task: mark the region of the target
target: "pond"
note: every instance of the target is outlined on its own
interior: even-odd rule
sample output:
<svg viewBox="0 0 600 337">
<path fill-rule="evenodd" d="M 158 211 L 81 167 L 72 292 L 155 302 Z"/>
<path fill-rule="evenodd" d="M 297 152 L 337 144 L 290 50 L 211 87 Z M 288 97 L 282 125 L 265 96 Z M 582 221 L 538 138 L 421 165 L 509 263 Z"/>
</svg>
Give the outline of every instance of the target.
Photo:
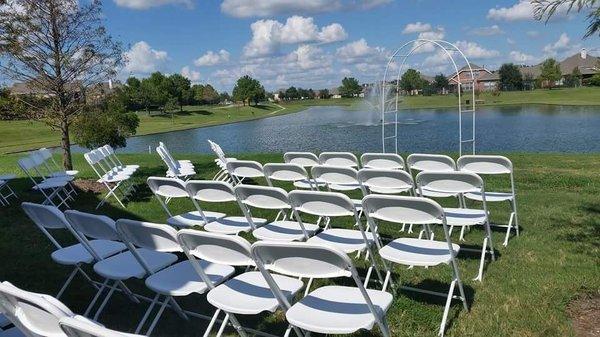
<svg viewBox="0 0 600 337">
<path fill-rule="evenodd" d="M 244 122 L 130 138 L 122 152 L 147 152 L 150 147 L 154 150 L 159 141 L 164 141 L 172 152 L 189 153 L 210 153 L 207 138 L 217 142 L 227 153 L 255 152 L 320 151 L 349 151 L 359 153 L 381 151 L 381 130 L 378 113 L 366 111 L 351 111 L 338 107 L 314 107 L 298 113 Z M 577 153 L 600 152 L 600 107 L 572 106 L 526 105 L 522 106 L 480 107 L 477 113 L 477 152 L 485 153 L 502 152 L 573 152 Z M 399 116 L 399 151 L 407 153 L 426 152 L 432 153 L 449 152 L 458 152 L 458 128 L 457 113 L 455 109 L 414 109 L 401 112 Z"/>
</svg>

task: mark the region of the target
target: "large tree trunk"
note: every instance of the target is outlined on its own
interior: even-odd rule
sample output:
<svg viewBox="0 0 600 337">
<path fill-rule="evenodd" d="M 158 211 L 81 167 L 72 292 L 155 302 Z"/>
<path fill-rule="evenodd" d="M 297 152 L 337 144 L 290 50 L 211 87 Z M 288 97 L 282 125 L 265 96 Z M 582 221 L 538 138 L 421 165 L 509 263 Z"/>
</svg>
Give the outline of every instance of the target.
<svg viewBox="0 0 600 337">
<path fill-rule="evenodd" d="M 69 125 L 64 120 L 61 124 L 61 145 L 63 152 L 63 166 L 65 170 L 71 170 L 73 169 L 71 153 L 69 133 Z"/>
</svg>

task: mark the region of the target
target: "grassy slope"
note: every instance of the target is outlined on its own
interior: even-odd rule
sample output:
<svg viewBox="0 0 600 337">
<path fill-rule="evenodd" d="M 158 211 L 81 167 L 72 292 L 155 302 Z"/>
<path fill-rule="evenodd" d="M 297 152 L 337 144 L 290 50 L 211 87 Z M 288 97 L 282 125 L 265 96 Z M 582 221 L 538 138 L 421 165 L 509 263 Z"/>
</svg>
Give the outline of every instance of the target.
<svg viewBox="0 0 600 337">
<path fill-rule="evenodd" d="M 456 302 L 451 309 L 452 324 L 448 331 L 447 336 L 573 336 L 565 307 L 579 292 L 598 292 L 600 288 L 600 253 L 599 249 L 600 207 L 600 155 L 557 155 L 509 154 L 515 165 L 522 235 L 512 239 L 507 249 L 501 246 L 503 233 L 494 232 L 494 242 L 499 254 L 497 261 L 489 264 L 482 283 L 470 281 L 477 271 L 478 256 L 465 254 L 459 255 L 459 264 L 472 306 L 471 312 L 465 312 Z M 0 270 L 0 280 L 7 280 L 31 290 L 55 294 L 67 273 L 67 268 L 59 267 L 50 260 L 51 245 L 24 215 L 13 198 L 13 207 L 0 207 L 0 255 L 3 261 Z M 443 302 L 420 295 L 398 292 L 388 316 L 393 336 L 434 336 L 441 317 Z M 122 155 L 125 162 L 141 164 L 142 170 L 136 181 L 142 186 L 125 210 L 109 204 L 99 211 L 114 218 L 127 217 L 160 222 L 165 220 L 165 214 L 143 183 L 146 176 L 164 174 L 164 169 L 155 155 Z M 137 306 L 116 295 L 99 320 L 110 327 L 133 331 L 146 306 Z M 434 268 L 409 270 L 396 267 L 396 279 L 408 284 L 442 290 L 449 284 L 450 270 L 446 265 Z M 167 311 L 155 331 L 154 336 L 180 335 L 197 336 L 204 332 L 205 322 L 200 320 L 184 321 Z M 67 293 L 65 302 L 77 312 L 82 312 L 94 293 L 79 279 Z M 266 316 L 262 320 L 244 319 L 244 324 L 281 334 L 285 328 L 279 316 Z M 206 156 L 176 155 L 194 161 L 201 178 L 211 177 L 215 173 L 211 157 Z M 78 198 L 75 209 L 93 211 L 99 196 L 83 192 Z M 41 200 L 29 191 L 30 184 L 21 179 L 12 183 L 23 200 Z M 209 309 L 200 295 L 183 301 L 186 308 L 208 313 Z M 0 156 L 0 172 L 17 172 L 15 155 Z M 235 157 L 256 159 L 264 163 L 281 161 L 281 154 L 253 155 L 243 154 Z M 93 176 L 80 155 L 75 155 L 75 164 L 84 178 Z M 482 230 L 476 228 L 466 235 L 467 243 L 479 247 Z M 191 202 L 172 201 L 169 206 L 175 213 L 192 209 Z M 494 205 L 491 209 L 494 221 L 503 221 L 507 207 Z M 382 225 L 382 234 L 387 237 L 406 235 L 387 225 Z M 213 209 L 240 214 L 235 205 L 219 204 Z M 505 187 L 498 179 L 487 180 L 490 190 Z M 144 288 L 142 282 L 128 282 L 140 291 Z M 348 220 L 336 224 L 351 227 Z M 257 216 L 269 216 L 258 211 Z M 69 240 L 69 235 L 58 235 Z M 364 332 L 358 336 L 371 336 Z"/>
</svg>

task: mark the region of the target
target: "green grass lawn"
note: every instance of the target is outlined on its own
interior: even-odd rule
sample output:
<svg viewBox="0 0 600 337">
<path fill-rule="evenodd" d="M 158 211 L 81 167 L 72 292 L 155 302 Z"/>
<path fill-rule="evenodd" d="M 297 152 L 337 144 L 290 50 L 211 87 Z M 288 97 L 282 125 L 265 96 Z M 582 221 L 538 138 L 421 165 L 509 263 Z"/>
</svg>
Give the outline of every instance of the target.
<svg viewBox="0 0 600 337">
<path fill-rule="evenodd" d="M 471 307 L 470 312 L 465 311 L 457 301 L 452 306 L 447 336 L 573 336 L 570 319 L 566 310 L 568 303 L 582 293 L 599 294 L 600 287 L 600 155 L 508 154 L 514 163 L 521 225 L 521 236 L 512 238 L 507 248 L 501 246 L 504 232 L 494 232 L 494 242 L 499 258 L 487 265 L 483 283 L 471 281 L 477 272 L 478 254 L 460 253 L 459 264 Z M 0 277 L 28 290 L 52 294 L 57 292 L 69 270 L 53 263 L 49 256 L 53 247 L 17 206 L 20 201 L 41 201 L 40 197 L 30 190 L 31 184 L 22 177 L 11 183 L 21 198 L 9 207 L 0 207 L 0 255 L 2 259 Z M 111 203 L 94 212 L 99 195 L 81 192 L 72 208 L 109 215 L 113 218 L 130 218 L 161 222 L 167 217 L 144 183 L 147 176 L 165 174 L 157 155 L 123 154 L 124 162 L 142 165 L 135 180 L 140 189 L 124 210 Z M 393 336 L 434 336 L 443 312 L 443 300 L 400 291 L 394 294 L 394 302 L 387 315 Z M 132 331 L 146 309 L 146 305 L 136 305 L 116 294 L 99 319 L 110 328 Z M 450 282 L 450 270 L 446 265 L 428 269 L 395 267 L 395 280 L 409 285 L 444 291 Z M 167 309 L 153 336 L 201 336 L 206 325 L 205 321 L 194 319 L 186 322 Z M 93 294 L 92 288 L 78 278 L 63 299 L 75 312 L 82 313 Z M 243 317 L 244 325 L 281 335 L 286 326 L 280 314 L 265 315 L 259 318 Z M 192 159 L 201 178 L 211 178 L 216 170 L 210 156 L 176 155 L 178 159 Z M 207 313 L 212 312 L 203 297 L 194 295 L 182 301 L 186 309 Z M 240 159 L 255 159 L 263 163 L 283 161 L 281 154 L 234 154 Z M 0 158 L 0 172 L 19 172 L 16 165 L 17 155 L 5 155 Z M 483 230 L 476 228 L 467 234 L 464 246 L 480 247 Z M 75 155 L 74 162 L 83 180 L 94 177 L 81 155 Z M 508 206 L 493 205 L 491 209 L 493 222 L 506 221 Z M 381 230 L 383 236 L 389 238 L 409 235 L 388 224 L 383 224 Z M 175 212 L 190 211 L 193 206 L 189 201 L 172 201 L 168 206 Z M 213 210 L 242 215 L 235 204 L 217 204 Z M 488 190 L 507 188 L 505 181 L 496 178 L 487 180 Z M 143 281 L 127 282 L 137 291 L 144 292 Z M 74 242 L 69 233 L 56 233 L 64 242 Z M 352 227 L 351 220 L 336 221 L 337 226 Z M 355 336 L 378 336 L 378 331 L 371 333 L 360 333 Z M 268 212 L 256 212 L 256 216 L 273 216 Z M 349 284 L 347 280 L 326 280 L 330 282 Z M 362 258 L 356 265 L 365 268 Z M 229 335 L 236 336 L 231 329 Z"/>
</svg>

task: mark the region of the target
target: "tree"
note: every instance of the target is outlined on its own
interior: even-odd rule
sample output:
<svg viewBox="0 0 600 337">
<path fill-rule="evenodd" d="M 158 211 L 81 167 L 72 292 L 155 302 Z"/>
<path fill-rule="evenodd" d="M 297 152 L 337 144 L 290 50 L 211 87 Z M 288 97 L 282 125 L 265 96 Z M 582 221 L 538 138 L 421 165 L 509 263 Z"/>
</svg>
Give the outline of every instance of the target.
<svg viewBox="0 0 600 337">
<path fill-rule="evenodd" d="M 169 100 L 173 98 L 172 94 L 171 96 L 170 84 L 167 78 L 162 73 L 158 72 L 154 72 L 147 78 L 142 79 L 141 84 L 143 94 L 146 99 L 146 110 L 149 106 L 158 108 L 164 112 L 167 110 L 165 106 Z M 177 102 L 175 98 L 175 105 L 177 105 Z"/>
<path fill-rule="evenodd" d="M 299 94 L 298 89 L 293 86 L 289 87 L 291 88 L 286 89 L 285 93 L 285 97 L 290 100 L 294 100 L 299 98 L 300 97 Z"/>
<path fill-rule="evenodd" d="M 247 75 L 246 75 L 238 79 L 232 93 L 234 100 L 238 101 L 242 101 L 245 106 L 247 100 L 249 104 L 252 100 L 256 105 L 262 100 L 264 100 L 265 96 L 265 92 L 264 88 L 259 81 Z"/>
<path fill-rule="evenodd" d="M 414 90 L 418 90 L 423 88 L 423 80 L 420 74 L 417 70 L 413 69 L 408 69 L 402 76 L 400 80 L 400 87 L 411 95 Z"/>
<path fill-rule="evenodd" d="M 67 169 L 72 169 L 70 126 L 83 109 L 85 102 L 84 96 L 87 89 L 116 75 L 116 70 L 123 62 L 122 49 L 120 44 L 113 41 L 104 28 L 101 0 L 81 2 L 76 0 L 12 0 L 0 2 L 0 71 L 8 78 L 14 81 L 25 82 L 29 88 L 45 93 L 44 104 L 35 106 L 30 102 L 29 117 L 44 121 L 53 128 L 60 130 L 63 155 L 63 166 Z"/>
<path fill-rule="evenodd" d="M 499 83 L 500 89 L 505 91 L 522 90 L 523 86 L 523 77 L 521 72 L 517 66 L 512 63 L 505 63 L 500 67 L 499 71 Z"/>
<path fill-rule="evenodd" d="M 568 87 L 580 87 L 582 83 L 582 75 L 578 67 L 576 67 L 578 66 L 574 67 L 571 73 L 572 74 L 569 74 L 565 75 L 565 80 L 564 85 Z"/>
<path fill-rule="evenodd" d="M 555 82 L 560 80 L 562 76 L 559 63 L 555 59 L 551 58 L 544 61 L 541 66 L 541 73 L 540 78 L 547 86 L 550 90 L 555 84 Z"/>
<path fill-rule="evenodd" d="M 353 97 L 357 96 L 361 93 L 362 89 L 357 79 L 353 78 L 344 77 L 342 81 L 342 86 L 339 87 L 339 91 L 341 96 L 344 97 Z"/>
<path fill-rule="evenodd" d="M 188 103 L 191 95 L 190 92 L 191 81 L 187 78 L 179 74 L 171 74 L 166 80 L 166 84 L 169 94 L 176 99 L 181 111 L 183 111 L 183 105 Z"/>
<path fill-rule="evenodd" d="M 329 99 L 331 97 L 330 93 L 328 89 L 323 89 L 319 91 L 318 96 L 321 99 Z"/>
<path fill-rule="evenodd" d="M 559 8 L 566 8 L 568 13 L 574 10 L 578 12 L 587 12 L 587 16 L 588 26 L 584 38 L 587 38 L 598 33 L 600 34 L 600 7 L 598 4 L 598 0 L 532 0 L 534 7 L 534 12 L 536 20 L 543 20 L 547 23 Z"/>
<path fill-rule="evenodd" d="M 589 83 L 590 85 L 595 86 L 600 86 L 600 74 L 596 74 L 590 78 Z"/>
<path fill-rule="evenodd" d="M 203 87 L 202 99 L 205 104 L 215 104 L 219 103 L 219 93 L 209 84 L 208 84 Z"/>
<path fill-rule="evenodd" d="M 132 112 L 127 112 L 127 108 L 124 97 L 126 93 L 118 88 L 115 92 L 102 99 L 99 104 L 86 106 L 83 113 L 78 116 L 74 123 L 74 137 L 78 144 L 87 148 L 96 148 L 108 143 L 113 147 L 125 147 L 127 137 L 135 135 L 139 122 L 138 116 Z"/>
<path fill-rule="evenodd" d="M 301 99 L 305 99 L 309 97 L 309 95 L 308 90 L 301 88 L 299 88 L 298 91 L 298 98 Z"/>
<path fill-rule="evenodd" d="M 228 92 L 223 92 L 219 94 L 219 99 L 220 103 L 224 103 L 232 100 Z"/>
<path fill-rule="evenodd" d="M 449 86 L 449 82 L 448 78 L 444 75 L 440 73 L 434 77 L 434 81 L 433 85 L 436 90 L 438 93 L 442 93 L 446 91 L 447 90 Z"/>
</svg>

